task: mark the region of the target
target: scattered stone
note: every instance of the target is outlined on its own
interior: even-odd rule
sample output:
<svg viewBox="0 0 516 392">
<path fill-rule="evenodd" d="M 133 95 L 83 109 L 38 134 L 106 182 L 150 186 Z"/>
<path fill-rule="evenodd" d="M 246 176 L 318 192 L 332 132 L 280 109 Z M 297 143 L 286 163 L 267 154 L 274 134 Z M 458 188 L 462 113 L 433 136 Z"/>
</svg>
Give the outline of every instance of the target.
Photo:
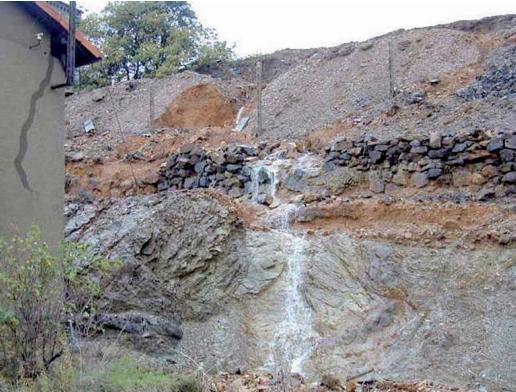
<svg viewBox="0 0 516 392">
<path fill-rule="evenodd" d="M 452 153 L 459 153 L 464 152 L 467 148 L 468 147 L 466 143 L 459 143 L 454 146 L 452 150 Z"/>
<path fill-rule="evenodd" d="M 226 170 L 232 173 L 236 173 L 242 170 L 242 165 L 236 164 L 227 164 L 226 166 Z"/>
<path fill-rule="evenodd" d="M 487 151 L 492 152 L 494 152 L 500 150 L 504 147 L 504 143 L 502 139 L 500 138 L 494 138 L 488 143 L 487 147 Z"/>
<path fill-rule="evenodd" d="M 99 89 L 95 91 L 92 96 L 92 101 L 95 102 L 99 102 L 103 101 L 106 96 L 106 92 L 103 90 Z"/>
<path fill-rule="evenodd" d="M 483 99 L 490 97 L 505 98 L 516 97 L 516 46 L 512 45 L 505 53 L 502 57 L 501 63 L 493 64 L 469 86 L 458 91 L 457 95 L 468 101 L 472 100 Z"/>
<path fill-rule="evenodd" d="M 363 43 L 359 46 L 360 50 L 365 51 L 369 50 L 369 49 L 373 48 L 373 43 L 372 41 L 368 41 Z"/>
<path fill-rule="evenodd" d="M 441 140 L 442 139 L 440 133 L 438 132 L 431 132 L 429 138 L 429 146 L 434 149 L 440 149 L 442 145 Z"/>
<path fill-rule="evenodd" d="M 432 169 L 428 170 L 427 175 L 428 179 L 436 179 L 440 177 L 443 173 L 443 170 L 440 168 L 430 168 Z"/>
<path fill-rule="evenodd" d="M 390 194 L 397 192 L 399 188 L 399 186 L 390 182 L 385 185 L 385 193 Z"/>
<path fill-rule="evenodd" d="M 505 162 L 513 161 L 515 157 L 515 154 L 513 150 L 509 149 L 503 149 L 499 151 L 500 158 Z"/>
<path fill-rule="evenodd" d="M 453 186 L 458 187 L 463 187 L 469 185 L 469 180 L 470 172 L 466 170 L 462 169 L 459 169 L 452 172 L 452 182 Z"/>
<path fill-rule="evenodd" d="M 94 133 L 95 131 L 95 126 L 93 122 L 94 121 L 90 119 L 86 119 L 88 120 L 84 121 L 83 127 L 85 132 L 89 134 L 90 133 Z"/>
<path fill-rule="evenodd" d="M 516 135 L 513 135 L 505 140 L 505 147 L 511 149 L 516 150 Z"/>
<path fill-rule="evenodd" d="M 404 101 L 408 104 L 410 105 L 415 104 L 419 104 L 425 101 L 426 97 L 426 95 L 424 91 L 415 91 L 417 92 L 413 92 L 405 94 L 404 95 Z"/>
<path fill-rule="evenodd" d="M 388 206 L 394 203 L 395 201 L 395 200 L 392 196 L 388 195 L 385 195 L 381 201 L 383 204 Z"/>
<path fill-rule="evenodd" d="M 428 153 L 428 157 L 432 159 L 442 159 L 447 157 L 449 153 L 449 149 L 447 148 L 441 148 L 443 149 L 430 150 Z"/>
<path fill-rule="evenodd" d="M 131 80 L 127 82 L 125 88 L 126 91 L 134 91 L 137 87 L 138 83 L 136 81 L 132 80 Z"/>
<path fill-rule="evenodd" d="M 487 188 L 482 188 L 477 194 L 477 200 L 482 201 L 487 201 L 494 198 L 495 196 L 495 192 L 493 189 Z"/>
<path fill-rule="evenodd" d="M 194 144 L 190 143 L 189 143 L 182 145 L 180 148 L 180 154 L 189 154 L 196 148 Z"/>
<path fill-rule="evenodd" d="M 411 43 L 411 41 L 409 40 L 403 40 L 398 43 L 398 48 L 400 51 L 404 51 L 410 47 Z"/>
<path fill-rule="evenodd" d="M 83 160 L 84 158 L 84 154 L 81 152 L 70 152 L 72 153 L 67 153 L 65 156 L 65 161 L 68 162 L 79 162 Z"/>
<path fill-rule="evenodd" d="M 482 185 L 486 183 L 487 181 L 487 180 L 482 174 L 478 173 L 472 173 L 470 177 L 470 183 L 474 185 Z"/>
<path fill-rule="evenodd" d="M 142 182 L 145 184 L 154 185 L 158 183 L 160 179 L 159 174 L 157 173 L 152 173 L 150 174 L 149 174 L 144 177 L 143 176 Z"/>
<path fill-rule="evenodd" d="M 491 178 L 497 176 L 499 173 L 499 171 L 497 167 L 493 165 L 486 165 L 488 166 L 484 166 L 481 171 L 481 174 L 487 178 Z"/>
<path fill-rule="evenodd" d="M 516 184 L 516 171 L 515 171 L 505 174 L 502 178 L 502 182 L 510 184 Z"/>
<path fill-rule="evenodd" d="M 232 187 L 228 192 L 228 196 L 235 198 L 241 197 L 243 194 L 243 189 L 241 188 L 236 187 Z"/>
<path fill-rule="evenodd" d="M 369 190 L 375 193 L 383 193 L 385 190 L 385 183 L 380 176 L 377 171 L 371 171 L 369 174 Z"/>
<path fill-rule="evenodd" d="M 407 185 L 408 183 L 408 174 L 404 170 L 400 170 L 393 176 L 392 181 L 394 183 L 400 185 Z"/>
<path fill-rule="evenodd" d="M 131 161 L 144 160 L 145 157 L 143 153 L 139 151 L 133 151 L 135 152 L 130 152 L 125 156 L 124 161 Z"/>
<path fill-rule="evenodd" d="M 374 164 L 381 162 L 383 156 L 381 151 L 379 151 L 375 149 L 370 154 L 371 163 Z"/>
<path fill-rule="evenodd" d="M 421 188 L 426 186 L 429 182 L 429 178 L 428 177 L 425 173 L 421 172 L 414 172 L 412 176 L 412 182 L 417 188 Z"/>
<path fill-rule="evenodd" d="M 410 151 L 411 153 L 416 154 L 425 154 L 428 150 L 429 149 L 425 146 L 413 146 Z"/>
<path fill-rule="evenodd" d="M 197 174 L 199 175 L 203 173 L 208 163 L 205 161 L 199 161 L 194 165 L 194 169 Z"/>
</svg>

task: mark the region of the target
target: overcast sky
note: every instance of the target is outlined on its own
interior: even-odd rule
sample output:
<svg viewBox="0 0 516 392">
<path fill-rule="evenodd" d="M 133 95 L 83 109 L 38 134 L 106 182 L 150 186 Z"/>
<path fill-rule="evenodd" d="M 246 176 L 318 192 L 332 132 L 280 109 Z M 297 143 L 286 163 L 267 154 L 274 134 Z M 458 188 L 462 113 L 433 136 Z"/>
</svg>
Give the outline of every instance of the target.
<svg viewBox="0 0 516 392">
<path fill-rule="evenodd" d="M 337 45 L 349 41 L 360 41 L 400 28 L 421 27 L 465 19 L 472 19 L 501 14 L 516 13 L 516 0 L 343 0 L 339 1 L 321 0 L 275 0 L 254 0 L 248 1 L 227 0 L 223 1 L 209 0 L 192 0 L 190 2 L 203 25 L 215 28 L 222 39 L 235 44 L 236 53 L 240 56 L 262 53 L 266 53 L 285 48 L 306 48 Z M 102 0 L 78 0 L 78 4 L 94 12 L 100 11 L 108 1 Z"/>
</svg>

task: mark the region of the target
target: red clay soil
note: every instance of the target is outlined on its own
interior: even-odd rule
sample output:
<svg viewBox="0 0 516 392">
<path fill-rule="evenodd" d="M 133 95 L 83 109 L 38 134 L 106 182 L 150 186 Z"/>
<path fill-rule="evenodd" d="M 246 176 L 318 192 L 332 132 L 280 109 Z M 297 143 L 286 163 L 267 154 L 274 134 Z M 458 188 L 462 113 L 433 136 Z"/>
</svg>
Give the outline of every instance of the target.
<svg viewBox="0 0 516 392">
<path fill-rule="evenodd" d="M 250 143 L 250 134 L 232 131 L 232 129 L 215 127 L 186 132 L 182 132 L 178 130 L 166 130 L 148 137 L 140 135 L 130 135 L 124 142 L 114 145 L 111 154 L 100 161 L 88 159 L 78 162 L 67 162 L 66 167 L 66 173 L 74 179 L 73 184 L 67 188 L 67 197 L 72 198 L 76 197 L 81 189 L 87 190 L 93 197 L 119 197 L 140 194 L 148 194 L 156 192 L 156 186 L 160 166 L 184 144 L 193 143 L 207 149 L 214 149 L 224 145 L 244 143 Z M 85 136 L 74 141 L 78 148 L 85 150 L 94 143 L 103 144 L 99 137 L 91 138 Z M 128 153 L 141 153 L 141 159 L 130 162 L 124 159 Z M 112 144 L 108 140 L 105 144 Z"/>
<path fill-rule="evenodd" d="M 233 125 L 235 118 L 235 103 L 223 95 L 215 85 L 211 84 L 200 84 L 185 90 L 170 104 L 164 113 L 155 120 L 155 125 L 160 127 L 179 128 L 187 128 L 192 129 L 216 126 L 221 127 Z"/>
<path fill-rule="evenodd" d="M 363 201 L 347 202 L 336 202 L 325 204 L 312 204 L 299 213 L 305 216 L 305 221 L 296 223 L 296 227 L 303 230 L 324 230 L 329 232 L 336 230 L 347 232 L 362 238 L 368 238 L 385 239 L 400 243 L 424 242 L 429 245 L 434 244 L 442 244 L 448 241 L 454 241 L 461 239 L 471 243 L 499 243 L 504 244 L 514 241 L 514 236 L 510 233 L 514 228 L 514 214 L 494 205 L 478 203 L 470 203 L 466 205 L 446 204 L 430 202 L 422 203 L 405 201 L 387 205 L 377 200 L 372 199 Z"/>
</svg>

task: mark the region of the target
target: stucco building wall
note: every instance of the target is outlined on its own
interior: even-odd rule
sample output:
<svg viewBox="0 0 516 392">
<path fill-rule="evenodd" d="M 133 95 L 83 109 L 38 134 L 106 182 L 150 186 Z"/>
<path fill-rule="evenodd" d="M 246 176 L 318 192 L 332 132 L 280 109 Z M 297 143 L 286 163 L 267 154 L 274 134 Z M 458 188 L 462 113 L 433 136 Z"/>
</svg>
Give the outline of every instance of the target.
<svg viewBox="0 0 516 392">
<path fill-rule="evenodd" d="M 49 86 L 63 83 L 65 79 L 64 71 L 59 61 L 50 54 L 50 35 L 44 27 L 12 3 L 0 3 L 0 235 L 6 237 L 17 231 L 23 234 L 33 223 L 41 228 L 44 238 L 51 246 L 55 246 L 62 240 L 64 220 L 63 215 L 64 191 L 64 93 L 62 88 L 53 90 Z M 43 38 L 39 46 L 36 37 L 36 33 L 43 33 Z"/>
</svg>

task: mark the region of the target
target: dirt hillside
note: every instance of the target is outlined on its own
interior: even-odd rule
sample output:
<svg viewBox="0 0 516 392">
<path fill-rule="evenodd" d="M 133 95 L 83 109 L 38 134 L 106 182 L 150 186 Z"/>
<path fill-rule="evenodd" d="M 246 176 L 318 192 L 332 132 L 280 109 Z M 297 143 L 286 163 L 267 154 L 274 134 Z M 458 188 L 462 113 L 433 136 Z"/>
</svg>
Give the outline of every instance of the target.
<svg viewBox="0 0 516 392">
<path fill-rule="evenodd" d="M 99 344 L 118 335 L 120 347 L 178 370 L 204 370 L 212 391 L 262 391 L 266 390 L 415 391 L 453 390 L 508 391 L 516 384 L 515 308 L 516 226 L 516 16 L 510 15 L 391 33 L 362 42 L 346 43 L 333 48 L 282 51 L 264 56 L 263 133 L 256 129 L 256 86 L 252 77 L 256 58 L 206 67 L 204 75 L 188 72 L 161 79 L 130 82 L 67 97 L 66 184 L 66 238 L 90 244 L 93 253 L 121 259 L 124 265 L 100 310 L 106 333 L 83 344 Z M 97 129 L 89 133 L 83 130 L 85 120 L 91 120 Z"/>
</svg>

